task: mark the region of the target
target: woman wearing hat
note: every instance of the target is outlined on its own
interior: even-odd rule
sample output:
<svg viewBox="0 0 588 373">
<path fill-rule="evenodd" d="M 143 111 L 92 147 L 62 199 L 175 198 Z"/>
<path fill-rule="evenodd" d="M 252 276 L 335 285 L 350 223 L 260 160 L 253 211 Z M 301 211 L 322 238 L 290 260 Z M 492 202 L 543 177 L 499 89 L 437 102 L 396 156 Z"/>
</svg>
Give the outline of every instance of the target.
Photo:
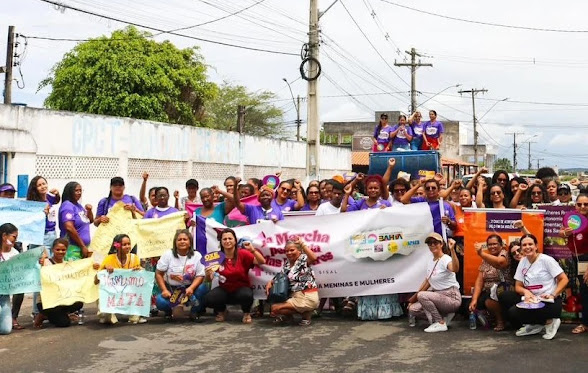
<svg viewBox="0 0 588 373">
<path fill-rule="evenodd" d="M 451 255 L 444 254 L 445 242 L 439 233 L 430 233 L 425 241 L 434 257 L 427 262 L 426 278 L 420 287 L 417 293 L 412 296 L 409 300 L 409 316 L 416 318 L 428 319 L 431 325 L 423 330 L 426 332 L 438 332 L 447 331 L 447 325 L 451 320 L 461 304 L 461 295 L 459 289 L 459 284 L 456 278 L 456 273 L 459 269 L 459 263 L 455 248 L 455 241 L 450 238 L 448 245 Z M 415 326 L 414 323 L 409 326 Z"/>
<path fill-rule="evenodd" d="M 392 128 L 388 122 L 388 116 L 386 113 L 382 113 L 378 124 L 375 128 L 372 140 L 373 142 L 373 151 L 378 152 L 389 151 L 391 138 L 390 133 L 392 132 Z"/>
<path fill-rule="evenodd" d="M 12 184 L 8 183 L 3 183 L 5 184 L 0 185 L 0 198 L 14 198 L 15 196 L 16 190 L 14 186 Z"/>
<path fill-rule="evenodd" d="M 136 213 L 141 217 L 145 214 L 141 203 L 136 197 L 124 194 L 125 188 L 125 183 L 123 177 L 113 177 L 110 182 L 110 189 L 108 197 L 104 198 L 99 201 L 94 222 L 94 226 L 98 226 L 102 223 L 108 223 L 109 219 L 107 215 L 110 210 L 117 202 L 122 201 L 124 204 L 124 209 L 132 212 L 134 217 Z"/>
</svg>

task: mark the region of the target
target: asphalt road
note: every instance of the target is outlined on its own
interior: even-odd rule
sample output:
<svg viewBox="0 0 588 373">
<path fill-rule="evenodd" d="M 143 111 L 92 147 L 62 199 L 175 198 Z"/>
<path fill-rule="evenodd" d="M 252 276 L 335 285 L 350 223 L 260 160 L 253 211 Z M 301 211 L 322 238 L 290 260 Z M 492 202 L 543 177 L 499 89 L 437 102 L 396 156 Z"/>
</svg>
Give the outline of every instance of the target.
<svg viewBox="0 0 588 373">
<path fill-rule="evenodd" d="M 423 333 L 424 324 L 413 328 L 408 327 L 406 318 L 390 321 L 375 321 L 367 322 L 347 320 L 328 314 L 314 320 L 311 326 L 273 326 L 269 318 L 257 319 L 250 325 L 241 324 L 239 311 L 231 311 L 228 322 L 217 323 L 212 316 L 205 316 L 200 323 L 185 321 L 167 321 L 162 318 L 151 318 L 147 324 L 135 325 L 126 323 L 124 317 L 118 325 L 101 325 L 95 316 L 87 316 L 85 324 L 59 329 L 49 326 L 41 330 L 33 330 L 28 309 L 24 308 L 20 320 L 25 329 L 0 338 L 0 372 L 272 372 L 428 372 L 432 371 L 443 372 L 455 371 L 486 372 L 514 371 L 521 372 L 584 372 L 588 363 L 588 333 L 581 335 L 571 335 L 572 325 L 563 324 L 554 340 L 546 341 L 540 336 L 516 337 L 513 330 L 497 333 L 490 330 L 468 330 L 467 321 L 454 321 L 448 332 L 431 334 Z M 95 307 L 86 306 L 86 315 L 95 315 Z"/>
</svg>

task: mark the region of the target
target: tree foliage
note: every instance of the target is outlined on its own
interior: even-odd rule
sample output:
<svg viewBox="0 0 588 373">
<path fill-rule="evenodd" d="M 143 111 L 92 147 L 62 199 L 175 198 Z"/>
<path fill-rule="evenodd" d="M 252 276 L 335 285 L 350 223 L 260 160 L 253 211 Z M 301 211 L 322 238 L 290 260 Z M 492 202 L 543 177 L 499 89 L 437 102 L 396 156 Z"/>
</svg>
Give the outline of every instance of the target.
<svg viewBox="0 0 588 373">
<path fill-rule="evenodd" d="M 511 162 L 508 158 L 499 158 L 501 159 L 497 159 L 494 163 L 494 170 L 504 170 L 508 172 L 513 172 L 513 168 Z"/>
<path fill-rule="evenodd" d="M 248 92 L 245 86 L 237 85 L 233 85 L 225 81 L 220 86 L 218 95 L 206 105 L 207 116 L 204 122 L 205 127 L 233 131 L 237 130 L 238 105 L 245 106 L 245 116 L 244 133 L 255 136 L 285 137 L 285 129 L 283 125 L 283 111 L 268 102 L 276 98 L 275 94 L 269 91 L 253 92 Z"/>
<path fill-rule="evenodd" d="M 49 86 L 53 89 L 45 101 L 45 106 L 51 109 L 128 117 L 164 122 L 191 125 L 199 125 L 204 115 L 205 103 L 216 96 L 218 89 L 214 83 L 208 81 L 206 75 L 207 67 L 197 47 L 179 49 L 168 41 L 159 43 L 150 39 L 150 33 L 140 31 L 133 27 L 129 27 L 123 30 L 114 31 L 110 37 L 104 36 L 79 44 L 66 54 L 62 60 L 53 67 L 48 78 L 40 83 L 39 89 Z"/>
</svg>

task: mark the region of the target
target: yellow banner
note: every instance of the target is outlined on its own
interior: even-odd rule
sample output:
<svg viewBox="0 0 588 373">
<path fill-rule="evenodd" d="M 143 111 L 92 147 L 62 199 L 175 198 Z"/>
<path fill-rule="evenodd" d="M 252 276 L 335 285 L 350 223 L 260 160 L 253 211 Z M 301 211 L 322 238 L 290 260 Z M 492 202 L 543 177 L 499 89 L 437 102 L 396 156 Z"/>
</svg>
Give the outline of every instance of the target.
<svg viewBox="0 0 588 373">
<path fill-rule="evenodd" d="M 49 266 L 43 266 L 41 269 L 41 296 L 43 308 L 46 309 L 53 308 L 60 305 L 71 305 L 77 302 L 91 303 L 98 299 L 98 285 L 94 285 L 94 278 L 97 271 L 93 269 L 93 260 L 90 258 L 62 263 Z"/>
<path fill-rule="evenodd" d="M 129 235 L 134 246 L 135 242 L 133 235 L 132 235 L 134 228 L 134 220 L 131 211 L 124 209 L 124 202 L 117 202 L 108 213 L 109 222 L 100 224 L 93 235 L 89 250 L 101 254 L 96 256 L 101 258 L 107 255 L 112 245 L 113 239 L 116 235 L 124 233 Z"/>
<path fill-rule="evenodd" d="M 131 237 L 132 245 L 137 244 L 139 257 L 144 258 L 159 257 L 167 250 L 171 249 L 173 244 L 173 238 L 177 230 L 186 228 L 184 220 L 185 212 L 177 212 L 158 219 L 146 219 L 133 221 L 135 228 Z"/>
</svg>

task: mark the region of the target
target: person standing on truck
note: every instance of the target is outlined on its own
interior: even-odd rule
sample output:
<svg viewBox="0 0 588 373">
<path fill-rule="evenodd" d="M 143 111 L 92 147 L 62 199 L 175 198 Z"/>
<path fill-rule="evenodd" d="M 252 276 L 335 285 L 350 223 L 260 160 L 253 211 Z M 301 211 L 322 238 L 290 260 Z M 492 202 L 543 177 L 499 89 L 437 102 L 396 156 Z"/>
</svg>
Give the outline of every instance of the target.
<svg viewBox="0 0 588 373">
<path fill-rule="evenodd" d="M 392 151 L 406 151 L 410 150 L 410 143 L 413 138 L 413 134 L 411 126 L 407 125 L 407 119 L 405 115 L 400 115 L 398 118 L 398 124 L 393 127 L 390 134 L 392 146 Z"/>
<path fill-rule="evenodd" d="M 390 151 L 390 144 L 392 128 L 388 122 L 388 116 L 386 113 L 382 113 L 378 124 L 375 128 L 372 140 L 373 142 L 373 151 L 377 152 Z"/>
<path fill-rule="evenodd" d="M 414 135 L 411 142 L 411 150 L 420 150 L 423 142 L 423 134 L 424 124 L 421 120 L 422 116 L 420 112 L 416 111 L 408 118 L 408 122 L 411 126 Z"/>
<path fill-rule="evenodd" d="M 429 110 L 429 116 L 430 120 L 425 123 L 423 127 L 423 142 L 420 150 L 439 150 L 442 142 L 442 135 L 444 132 L 443 122 L 437 121 L 437 114 L 435 110 Z"/>
</svg>

